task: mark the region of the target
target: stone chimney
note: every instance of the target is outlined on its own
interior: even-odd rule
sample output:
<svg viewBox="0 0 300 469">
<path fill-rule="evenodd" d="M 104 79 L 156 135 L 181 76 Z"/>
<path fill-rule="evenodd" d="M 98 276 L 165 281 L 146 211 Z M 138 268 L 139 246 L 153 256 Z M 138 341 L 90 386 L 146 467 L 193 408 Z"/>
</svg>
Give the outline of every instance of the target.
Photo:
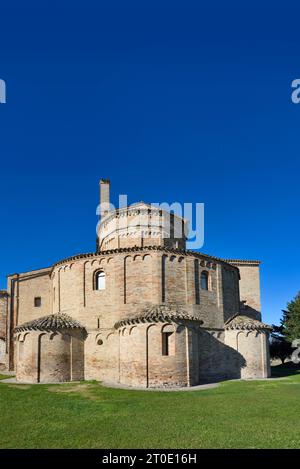
<svg viewBox="0 0 300 469">
<path fill-rule="evenodd" d="M 109 211 L 110 209 L 110 180 L 106 179 L 100 179 L 99 185 L 100 187 L 100 215 L 102 219 Z"/>
</svg>

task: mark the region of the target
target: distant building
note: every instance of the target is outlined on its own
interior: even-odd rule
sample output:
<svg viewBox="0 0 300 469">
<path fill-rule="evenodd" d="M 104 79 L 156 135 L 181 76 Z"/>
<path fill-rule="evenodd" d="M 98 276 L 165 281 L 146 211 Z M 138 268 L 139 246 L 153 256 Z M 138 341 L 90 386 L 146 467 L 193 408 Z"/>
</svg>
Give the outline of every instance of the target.
<svg viewBox="0 0 300 469">
<path fill-rule="evenodd" d="M 174 214 L 170 214 L 171 227 L 167 236 L 163 220 L 166 213 L 142 202 L 134 205 L 116 210 L 109 211 L 110 181 L 100 180 L 100 191 L 103 210 L 99 227 L 96 252 L 76 255 L 60 261 L 49 268 L 9 275 L 7 291 L 0 291 L 0 361 L 10 370 L 16 370 L 18 381 L 31 382 L 53 382 L 91 379 L 142 387 L 192 386 L 197 384 L 237 378 L 264 378 L 270 376 L 268 342 L 269 327 L 261 322 L 259 274 L 259 261 L 226 260 L 196 252 L 185 250 L 185 237 L 184 233 L 185 221 Z M 151 226 L 140 222 L 144 216 L 151 220 Z"/>
</svg>

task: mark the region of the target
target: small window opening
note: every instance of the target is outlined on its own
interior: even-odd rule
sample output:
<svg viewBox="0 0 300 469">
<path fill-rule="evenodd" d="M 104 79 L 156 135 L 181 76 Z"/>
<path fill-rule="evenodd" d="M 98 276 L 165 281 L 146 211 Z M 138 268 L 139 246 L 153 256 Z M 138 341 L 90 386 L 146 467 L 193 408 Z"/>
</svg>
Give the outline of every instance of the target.
<svg viewBox="0 0 300 469">
<path fill-rule="evenodd" d="M 162 354 L 163 356 L 167 356 L 171 355 L 171 346 L 170 348 L 171 337 L 173 334 L 173 332 L 162 332 Z"/>
<path fill-rule="evenodd" d="M 41 299 L 41 297 L 35 297 L 34 300 L 34 306 L 37 307 L 41 307 L 41 302 L 42 304 Z"/>
<path fill-rule="evenodd" d="M 204 271 L 201 274 L 201 288 L 204 290 L 208 290 L 208 272 Z"/>
</svg>

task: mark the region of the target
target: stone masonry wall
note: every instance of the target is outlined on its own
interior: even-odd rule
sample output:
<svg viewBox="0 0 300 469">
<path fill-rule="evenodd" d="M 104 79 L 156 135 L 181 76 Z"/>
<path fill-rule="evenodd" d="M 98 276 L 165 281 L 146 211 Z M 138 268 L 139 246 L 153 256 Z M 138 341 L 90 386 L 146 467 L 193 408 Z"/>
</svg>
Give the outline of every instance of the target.
<svg viewBox="0 0 300 469">
<path fill-rule="evenodd" d="M 224 323 L 233 316 L 239 313 L 240 307 L 239 279 L 239 274 L 237 270 L 223 265 L 222 270 L 222 288 L 223 296 L 224 318 Z"/>
<path fill-rule="evenodd" d="M 54 293 L 54 312 L 64 312 L 79 320 L 90 329 L 112 328 L 116 321 L 138 314 L 144 305 L 170 303 L 181 305 L 186 309 L 203 320 L 207 325 L 221 327 L 223 323 L 223 295 L 222 284 L 219 280 L 219 268 L 203 260 L 199 268 L 199 276 L 204 269 L 209 275 L 209 290 L 202 290 L 199 281 L 196 286 L 194 260 L 193 256 L 165 254 L 160 251 L 149 251 L 145 248 L 139 253 L 118 253 L 103 255 L 99 254 L 90 259 L 81 259 L 55 267 L 51 276 Z M 94 275 L 99 269 L 106 274 L 106 285 L 105 290 L 95 290 L 93 284 Z M 233 281 L 238 281 L 236 276 Z"/>
<path fill-rule="evenodd" d="M 7 303 L 7 292 L 4 290 L 0 290 L 0 338 L 5 338 L 6 336 L 6 321 Z"/>
<path fill-rule="evenodd" d="M 35 383 L 40 382 L 60 382 L 84 379 L 84 362 L 83 357 L 84 353 L 83 344 L 84 340 L 81 331 L 65 329 L 57 331 L 28 331 L 16 334 L 16 343 L 17 363 L 16 372 L 18 381 L 31 382 Z"/>
<path fill-rule="evenodd" d="M 7 292 L 1 289 L 0 294 L 0 366 L 2 366 L 6 365 L 6 359 L 7 361 L 6 352 L 6 326 L 7 304 Z"/>
<path fill-rule="evenodd" d="M 17 323 L 14 325 L 20 324 L 52 313 L 51 282 L 48 269 L 44 272 L 33 272 L 29 275 L 21 274 L 18 281 L 16 295 L 16 319 Z M 41 298 L 41 306 L 35 306 L 34 299 L 37 297 Z"/>
<path fill-rule="evenodd" d="M 221 261 L 211 260 L 205 256 L 145 247 L 140 249 L 103 253 L 67 260 L 58 264 L 51 269 L 22 274 L 14 291 L 16 296 L 14 302 L 16 325 L 53 312 L 65 312 L 82 323 L 88 333 L 85 343 L 73 350 L 72 341 L 67 347 L 80 357 L 77 369 L 70 367 L 69 358 L 61 363 L 62 376 L 55 379 L 73 379 L 97 379 L 109 382 L 122 382 L 129 385 L 168 386 L 175 382 L 179 385 L 186 385 L 231 377 L 240 377 L 243 358 L 240 353 L 224 342 L 224 322 L 239 311 L 239 273 L 238 269 Z M 140 315 L 144 308 L 150 305 L 168 304 L 180 306 L 189 313 L 203 321 L 201 328 L 175 326 L 174 333 L 176 355 L 162 356 L 162 325 L 153 327 L 140 325 L 116 330 L 114 326 L 117 322 Z M 95 290 L 95 273 L 99 271 L 105 272 L 105 290 Z M 41 343 L 46 357 L 54 354 L 50 343 L 44 338 Z M 201 288 L 201 271 L 208 273 L 208 290 Z M 34 296 L 42 297 L 41 307 L 34 307 Z M 58 349 L 65 343 L 57 342 Z"/>
<path fill-rule="evenodd" d="M 260 284 L 260 269 L 259 262 L 248 262 L 244 261 L 240 262 L 234 262 L 233 260 L 232 264 L 238 267 L 240 274 L 240 282 L 239 286 L 240 290 L 240 300 L 246 302 L 247 309 L 246 314 L 256 319 L 261 320 Z"/>
<path fill-rule="evenodd" d="M 250 378 L 266 378 L 270 376 L 269 356 L 268 337 L 268 333 L 264 331 L 250 330 L 225 330 L 225 342 L 232 350 L 236 350 L 243 360 L 243 365 L 241 368 L 241 372 L 240 377 L 245 379 Z"/>
</svg>

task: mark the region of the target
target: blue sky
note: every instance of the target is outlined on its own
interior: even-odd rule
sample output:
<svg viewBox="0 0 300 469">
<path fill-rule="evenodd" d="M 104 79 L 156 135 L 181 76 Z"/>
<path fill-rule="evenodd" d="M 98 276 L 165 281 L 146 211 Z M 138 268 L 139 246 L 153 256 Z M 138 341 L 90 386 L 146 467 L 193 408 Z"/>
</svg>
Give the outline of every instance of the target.
<svg viewBox="0 0 300 469">
<path fill-rule="evenodd" d="M 0 180 L 1 214 L 0 247 L 0 289 L 6 286 L 6 274 L 47 266 L 63 257 L 95 249 L 96 206 L 98 201 L 98 181 L 100 177 L 111 178 L 114 202 L 119 194 L 128 194 L 130 204 L 141 199 L 150 202 L 205 202 L 205 245 L 201 251 L 222 257 L 257 259 L 262 261 L 261 278 L 264 321 L 278 322 L 282 309 L 300 288 L 299 215 L 300 127 L 300 106 L 291 102 L 291 80 L 300 78 L 299 29 L 298 22 L 300 7 L 295 1 L 286 6 L 273 3 L 215 2 L 210 6 L 203 2 L 115 2 L 107 2 L 97 1 L 31 2 L 10 2 L 7 6 L 1 5 L 0 52 L 0 77 L 7 82 L 7 104 L 0 104 Z"/>
</svg>

